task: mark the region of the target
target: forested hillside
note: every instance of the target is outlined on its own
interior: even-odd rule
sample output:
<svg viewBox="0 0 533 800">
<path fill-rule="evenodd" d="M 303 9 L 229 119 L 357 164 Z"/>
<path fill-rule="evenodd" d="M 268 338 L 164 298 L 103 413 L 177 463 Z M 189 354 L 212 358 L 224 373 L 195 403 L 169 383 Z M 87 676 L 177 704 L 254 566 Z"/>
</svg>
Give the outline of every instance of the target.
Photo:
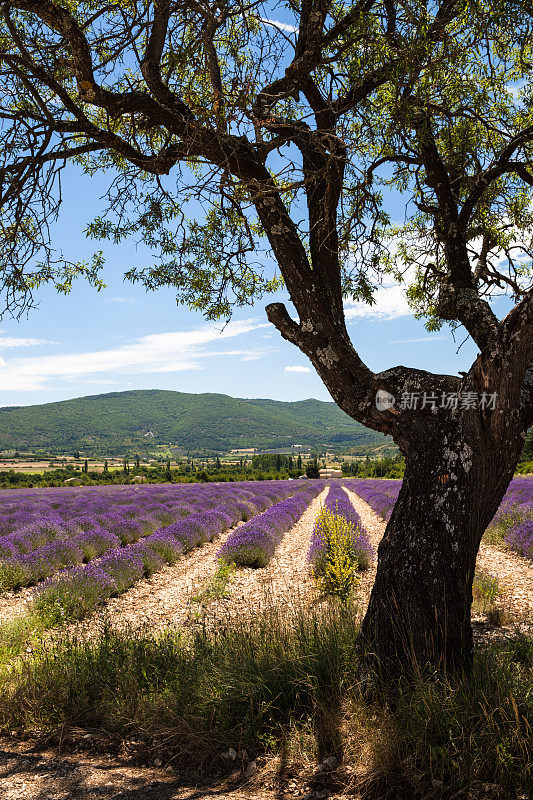
<svg viewBox="0 0 533 800">
<path fill-rule="evenodd" d="M 74 449 L 90 452 L 122 453 L 130 447 L 141 451 L 152 450 L 157 444 L 174 444 L 187 450 L 206 449 L 220 451 L 243 447 L 277 448 L 294 444 L 317 446 L 358 446 L 373 449 L 389 441 L 385 436 L 367 429 L 344 414 L 335 404 L 311 399 L 292 403 L 260 399 L 240 399 L 218 394 L 192 394 L 158 390 L 137 390 L 91 396 L 41 405 L 0 408 L 0 449 L 31 450 L 41 448 L 54 452 L 69 452 Z"/>
</svg>

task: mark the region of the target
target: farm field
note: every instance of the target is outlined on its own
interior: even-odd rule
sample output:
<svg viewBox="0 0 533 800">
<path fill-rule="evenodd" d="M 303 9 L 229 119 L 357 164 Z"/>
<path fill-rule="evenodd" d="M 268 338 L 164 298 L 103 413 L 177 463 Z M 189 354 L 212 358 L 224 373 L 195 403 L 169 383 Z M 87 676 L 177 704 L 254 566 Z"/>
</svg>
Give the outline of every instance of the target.
<svg viewBox="0 0 533 800">
<path fill-rule="evenodd" d="M 120 619 L 130 625 L 152 624 L 154 612 L 161 626 L 205 617 L 206 609 L 213 619 L 235 613 L 240 606 L 250 614 L 272 603 L 316 599 L 317 591 L 310 576 L 308 553 L 316 515 L 328 496 L 324 481 L 280 481 L 210 485 L 107 487 L 13 491 L 4 493 L 0 524 L 5 534 L 0 538 L 0 617 L 11 618 L 32 603 L 56 609 L 68 595 L 68 606 L 62 610 L 69 622 L 96 614 L 95 619 Z M 503 601 L 512 613 L 529 614 L 533 607 L 533 535 L 531 531 L 533 512 L 533 480 L 515 477 L 479 551 L 478 565 L 498 577 Z M 367 533 L 374 555 L 401 486 L 401 481 L 372 479 L 344 480 L 342 493 L 357 517 L 350 521 Z M 202 599 L 202 592 L 219 570 L 221 557 L 240 566 L 260 566 L 260 570 L 237 570 L 216 603 Z M 369 595 L 375 560 L 370 558 L 372 566 L 357 589 L 360 603 Z M 257 557 L 258 538 L 267 541 L 267 553 Z"/>
<path fill-rule="evenodd" d="M 14 491 L 2 493 L 0 552 L 0 618 L 3 631 L 2 680 L 9 686 L 9 676 L 18 675 L 24 693 L 24 665 L 39 641 L 62 648 L 65 641 L 100 643 L 107 636 L 165 636 L 182 630 L 186 636 L 222 635 L 240 625 L 250 626 L 274 613 L 289 621 L 310 610 L 322 617 L 337 613 L 334 599 L 322 591 L 317 564 L 325 555 L 319 520 L 325 510 L 343 518 L 351 527 L 360 562 L 350 598 L 355 624 L 362 618 L 375 576 L 377 551 L 402 481 L 344 479 L 340 481 L 285 481 L 224 484 L 150 485 Z M 63 767 L 42 749 L 33 757 L 21 741 L 6 742 L 0 755 L 0 782 L 6 781 L 5 800 L 87 797 L 154 798 L 207 798 L 211 794 L 191 794 L 178 785 L 179 768 L 157 753 L 148 762 L 149 768 L 125 767 L 106 756 L 87 754 L 98 735 L 82 716 L 74 727 L 82 729 L 85 740 L 73 735 L 75 757 L 69 756 Z M 529 535 L 533 513 L 533 478 L 515 478 L 481 545 L 478 561 L 480 576 L 494 575 L 498 587 L 474 607 L 477 636 L 498 637 L 519 624 L 525 631 L 533 617 L 533 552 Z M 257 796 L 260 786 L 266 799 L 274 798 L 276 781 L 267 769 L 259 783 L 252 777 L 263 762 L 241 757 L 240 772 L 224 788 L 236 800 Z M 235 788 L 251 764 L 250 791 Z M 502 612 L 497 626 L 487 624 L 488 612 L 495 607 Z M 307 763 L 304 781 L 321 793 Z"/>
</svg>

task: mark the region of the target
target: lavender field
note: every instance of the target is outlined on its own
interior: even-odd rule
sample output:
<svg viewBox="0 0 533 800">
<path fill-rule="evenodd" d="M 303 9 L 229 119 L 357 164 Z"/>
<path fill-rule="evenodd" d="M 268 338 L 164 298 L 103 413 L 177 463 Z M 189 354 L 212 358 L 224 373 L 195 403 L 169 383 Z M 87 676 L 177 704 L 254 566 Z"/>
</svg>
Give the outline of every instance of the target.
<svg viewBox="0 0 533 800">
<path fill-rule="evenodd" d="M 163 485 L 118 489 L 100 487 L 82 490 L 59 489 L 13 493 L 5 498 L 0 516 L 0 526 L 4 533 L 0 540 L 0 591 L 35 586 L 35 605 L 38 610 L 70 618 L 81 619 L 108 597 L 121 594 L 142 578 L 158 571 L 163 565 L 175 563 L 181 555 L 213 540 L 240 522 L 246 522 L 238 531 L 249 532 L 249 520 L 260 514 L 264 531 L 277 531 L 269 548 L 292 525 L 324 485 L 318 481 L 278 481 L 261 483 Z M 264 515 L 268 508 L 274 513 Z"/>
<path fill-rule="evenodd" d="M 0 592 L 33 587 L 34 607 L 54 624 L 65 619 L 82 619 L 111 597 L 121 595 L 143 578 L 158 572 L 165 565 L 173 565 L 180 557 L 229 532 L 218 552 L 219 563 L 244 567 L 266 568 L 282 540 L 325 486 L 324 481 L 301 480 L 216 484 L 158 485 L 34 490 L 5 493 L 0 514 Z M 514 479 L 486 534 L 487 541 L 510 549 L 533 560 L 533 481 L 525 476 Z M 353 531 L 351 546 L 364 568 L 375 555 L 360 519 L 340 482 L 333 482 L 323 503 L 326 510 L 342 517 Z M 342 482 L 385 520 L 389 519 L 401 487 L 401 480 L 356 479 Z M 317 521 L 308 546 L 308 558 L 311 569 L 318 574 L 325 552 L 325 545 Z"/>
</svg>

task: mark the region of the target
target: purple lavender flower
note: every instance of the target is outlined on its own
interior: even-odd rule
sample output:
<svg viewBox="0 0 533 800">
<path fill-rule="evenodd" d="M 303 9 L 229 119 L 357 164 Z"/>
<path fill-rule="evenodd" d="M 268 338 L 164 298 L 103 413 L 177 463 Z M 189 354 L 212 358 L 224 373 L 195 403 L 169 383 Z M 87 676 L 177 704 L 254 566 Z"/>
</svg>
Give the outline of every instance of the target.
<svg viewBox="0 0 533 800">
<path fill-rule="evenodd" d="M 91 564 L 86 566 L 79 566 L 48 579 L 36 591 L 34 602 L 35 609 L 44 616 L 48 617 L 52 624 L 75 619 L 81 619 L 91 613 L 97 605 L 118 592 L 117 582 L 98 565 Z"/>
<path fill-rule="evenodd" d="M 533 515 L 532 518 L 524 521 L 519 527 L 509 532 L 506 537 L 505 541 L 515 551 L 528 558 L 533 559 Z"/>
<path fill-rule="evenodd" d="M 197 515 L 192 515 L 188 518 L 186 518 L 179 522 L 165 528 L 165 531 L 177 539 L 183 546 L 185 553 L 204 543 L 208 540 L 208 536 L 206 528 L 202 523 L 197 521 Z"/>
<path fill-rule="evenodd" d="M 128 550 L 120 549 L 110 552 L 103 556 L 98 565 L 107 575 L 115 580 L 117 588 L 115 594 L 121 594 L 136 583 L 144 574 L 144 567 L 142 558 L 138 552 L 133 552 L 130 547 Z"/>
<path fill-rule="evenodd" d="M 102 555 L 107 551 L 119 548 L 121 543 L 119 538 L 115 533 L 103 529 L 103 528 L 96 527 L 89 531 L 83 531 L 76 537 L 76 541 L 83 553 L 84 560 L 87 562 Z"/>
</svg>

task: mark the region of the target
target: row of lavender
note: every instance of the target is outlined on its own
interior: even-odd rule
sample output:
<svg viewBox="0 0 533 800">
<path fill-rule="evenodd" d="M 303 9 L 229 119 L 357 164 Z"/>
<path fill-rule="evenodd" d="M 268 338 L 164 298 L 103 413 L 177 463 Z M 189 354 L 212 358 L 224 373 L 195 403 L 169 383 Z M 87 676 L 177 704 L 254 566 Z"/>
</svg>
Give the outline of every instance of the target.
<svg viewBox="0 0 533 800">
<path fill-rule="evenodd" d="M 219 551 L 219 558 L 222 562 L 233 563 L 240 566 L 263 567 L 267 565 L 284 535 L 296 522 L 301 516 L 312 500 L 324 489 L 325 485 L 324 481 L 312 481 L 301 491 L 274 506 L 260 516 L 246 523 L 233 532 Z"/>
<path fill-rule="evenodd" d="M 533 478 L 521 476 L 513 478 L 502 502 L 488 529 L 487 533 L 490 538 L 503 541 L 512 549 L 524 556 L 533 559 Z M 370 505 L 372 509 L 384 519 L 389 520 L 401 487 L 401 481 L 392 480 L 360 479 L 346 482 L 348 486 Z"/>
<path fill-rule="evenodd" d="M 64 490 L 61 494 L 49 491 L 28 493 L 10 498 L 3 503 L 0 524 L 7 533 L 0 538 L 0 589 L 14 589 L 35 584 L 64 569 L 92 561 L 108 553 L 110 558 L 117 552 L 167 526 L 179 526 L 186 550 L 190 542 L 199 544 L 231 526 L 238 519 L 247 520 L 279 501 L 301 490 L 306 484 L 298 482 L 269 482 L 262 484 L 237 483 L 230 485 L 194 485 L 176 486 L 170 485 L 129 488 L 112 492 Z"/>
<path fill-rule="evenodd" d="M 347 494 L 340 484 L 334 483 L 330 488 L 324 504 L 325 509 L 332 514 L 344 518 L 350 529 L 350 546 L 353 551 L 353 557 L 359 570 L 364 570 L 368 568 L 375 554 L 367 534 L 362 526 L 361 519 L 352 504 Z M 312 564 L 315 574 L 321 571 L 327 555 L 328 541 L 323 518 L 319 515 L 313 531 L 308 558 Z"/>
<path fill-rule="evenodd" d="M 398 480 L 370 479 L 355 479 L 344 482 L 346 486 L 357 494 L 380 516 L 387 521 L 389 520 L 398 497 L 402 482 Z"/>
<path fill-rule="evenodd" d="M 515 551 L 533 560 L 533 478 L 523 477 L 517 477 L 512 480 L 504 498 L 489 527 L 489 534 L 501 538 Z"/>
</svg>

